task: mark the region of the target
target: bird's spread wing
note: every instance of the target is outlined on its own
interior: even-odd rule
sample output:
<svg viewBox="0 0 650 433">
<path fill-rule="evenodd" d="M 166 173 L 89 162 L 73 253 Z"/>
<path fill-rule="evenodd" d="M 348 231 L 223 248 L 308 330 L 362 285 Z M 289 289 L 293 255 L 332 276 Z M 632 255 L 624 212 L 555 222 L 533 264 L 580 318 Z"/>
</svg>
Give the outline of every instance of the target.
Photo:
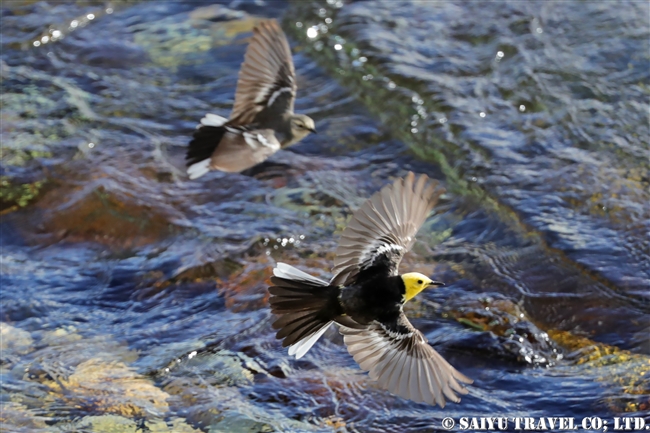
<svg viewBox="0 0 650 433">
<path fill-rule="evenodd" d="M 415 235 L 429 214 L 443 190 L 437 188 L 437 183 L 422 175 L 416 179 L 412 171 L 403 179 L 399 179 L 393 184 L 385 187 L 369 199 L 356 211 L 342 235 L 336 253 L 333 270 L 332 285 L 350 285 L 355 281 L 360 273 L 365 271 L 382 272 L 392 275 L 397 275 L 398 266 L 403 256 L 411 247 L 415 240 Z"/>
<path fill-rule="evenodd" d="M 468 394 L 467 389 L 460 385 L 459 381 L 468 384 L 474 382 L 459 372 L 431 347 L 421 332 L 414 328 L 402 312 L 393 321 L 384 323 L 374 321 L 366 329 L 339 328 L 349 352 L 362 369 L 369 372 L 369 376 L 385 389 L 404 398 L 418 402 L 423 402 L 444 407 L 446 400 L 460 402 L 459 394 Z"/>
<path fill-rule="evenodd" d="M 280 149 L 280 144 L 274 134 L 273 130 L 267 129 L 260 129 L 242 128 L 226 126 L 226 131 L 210 159 L 210 167 L 216 169 L 227 172 L 239 172 L 249 168 L 260 163 L 276 152 Z"/>
<path fill-rule="evenodd" d="M 253 31 L 253 37 L 247 49 L 244 62 L 239 73 L 234 105 L 230 118 L 230 125 L 244 125 L 264 119 L 265 123 L 272 122 L 275 118 L 279 118 L 286 112 L 293 112 L 294 101 L 297 88 L 295 81 L 295 71 L 289 45 L 285 35 L 275 20 L 268 20 L 260 23 Z"/>
</svg>

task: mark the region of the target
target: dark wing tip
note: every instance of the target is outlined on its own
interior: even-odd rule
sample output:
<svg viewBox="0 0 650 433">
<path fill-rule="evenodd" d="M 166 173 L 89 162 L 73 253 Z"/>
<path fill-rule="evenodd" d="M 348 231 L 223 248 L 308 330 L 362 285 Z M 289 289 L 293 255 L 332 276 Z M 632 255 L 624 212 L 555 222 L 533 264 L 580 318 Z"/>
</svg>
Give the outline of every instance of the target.
<svg viewBox="0 0 650 433">
<path fill-rule="evenodd" d="M 266 19 L 268 20 L 263 20 L 258 23 L 253 29 L 254 35 L 263 33 L 268 34 L 280 34 L 284 35 L 283 31 L 276 19 Z"/>
</svg>

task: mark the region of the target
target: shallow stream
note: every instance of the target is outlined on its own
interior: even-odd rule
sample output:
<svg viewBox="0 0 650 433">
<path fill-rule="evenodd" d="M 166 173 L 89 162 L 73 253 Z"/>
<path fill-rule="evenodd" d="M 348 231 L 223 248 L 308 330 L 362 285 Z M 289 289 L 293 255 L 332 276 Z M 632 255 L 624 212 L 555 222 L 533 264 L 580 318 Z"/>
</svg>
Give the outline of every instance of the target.
<svg viewBox="0 0 650 433">
<path fill-rule="evenodd" d="M 548 416 L 587 417 L 642 416 L 650 423 L 650 195 L 649 191 L 650 7 L 645 2 L 324 2 L 235 1 L 216 4 L 189 2 L 2 2 L 1 186 L 1 427 L 8 432 L 257 432 L 262 431 L 437 432 L 445 416 Z M 413 323 L 456 368 L 475 380 L 468 396 L 444 409 L 408 402 L 377 388 L 358 368 L 333 329 L 302 360 L 294 361 L 273 337 L 266 285 L 276 260 L 286 262 L 327 279 L 338 237 L 352 211 L 379 188 L 409 170 L 426 173 L 448 189 L 401 268 L 433 275 L 448 286 L 422 293 L 406 310 Z M 204 112 L 229 115 L 239 68 L 251 30 L 260 18 L 279 18 L 291 42 L 300 87 L 295 110 L 314 117 L 319 133 L 244 174 L 211 173 L 192 182 L 184 176 L 183 157 L 188 138 Z"/>
</svg>

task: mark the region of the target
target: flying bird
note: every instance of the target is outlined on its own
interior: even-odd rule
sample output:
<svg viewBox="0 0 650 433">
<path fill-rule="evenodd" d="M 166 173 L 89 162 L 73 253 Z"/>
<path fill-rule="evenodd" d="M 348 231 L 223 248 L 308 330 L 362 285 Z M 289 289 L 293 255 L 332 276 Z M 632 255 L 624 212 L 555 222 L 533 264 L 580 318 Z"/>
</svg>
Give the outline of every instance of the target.
<svg viewBox="0 0 650 433">
<path fill-rule="evenodd" d="M 260 23 L 254 28 L 252 40 L 248 46 L 238 78 L 234 106 L 229 119 L 213 114 L 206 114 L 194 134 L 186 153 L 187 173 L 191 179 L 196 179 L 211 170 L 218 170 L 226 172 L 240 172 L 262 162 L 279 150 L 295 144 L 309 134 L 316 132 L 314 122 L 309 116 L 294 113 L 294 102 L 297 89 L 295 71 L 289 45 L 285 35 L 275 20 L 267 20 Z"/>
<path fill-rule="evenodd" d="M 402 258 L 415 242 L 415 235 L 430 213 L 442 191 L 425 174 L 417 178 L 410 172 L 406 177 L 386 186 L 370 198 L 354 214 L 346 229 L 342 233 L 332 271 L 334 275 L 329 283 L 283 263 L 278 263 L 271 279 L 273 286 L 269 288 L 271 311 L 279 317 L 273 324 L 278 339 L 283 339 L 283 347 L 289 346 L 289 354 L 301 358 L 334 322 L 338 325 L 348 351 L 363 370 L 383 388 L 406 399 L 445 407 L 446 400 L 460 402 L 459 394 L 467 394 L 468 390 L 458 382 L 469 384 L 474 382 L 459 372 L 431 347 L 422 333 L 410 323 L 403 310 L 404 304 L 426 288 L 445 285 L 420 273 L 414 272 L 399 274 L 398 267 Z"/>
</svg>

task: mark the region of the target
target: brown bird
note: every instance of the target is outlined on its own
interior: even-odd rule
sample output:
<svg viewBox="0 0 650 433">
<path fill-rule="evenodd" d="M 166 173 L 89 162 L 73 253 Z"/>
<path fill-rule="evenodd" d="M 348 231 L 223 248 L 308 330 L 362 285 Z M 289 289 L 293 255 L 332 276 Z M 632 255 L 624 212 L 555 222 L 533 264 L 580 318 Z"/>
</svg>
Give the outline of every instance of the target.
<svg viewBox="0 0 650 433">
<path fill-rule="evenodd" d="M 423 174 L 417 180 L 412 172 L 403 179 L 399 179 L 375 194 L 358 209 L 342 234 L 333 268 L 333 277 L 330 282 L 323 281 L 284 263 L 278 263 L 271 281 L 274 285 L 269 288 L 271 311 L 279 317 L 272 326 L 279 331 L 276 335 L 296 358 L 302 357 L 333 323 L 337 324 L 349 352 L 362 369 L 383 388 L 410 400 L 445 406 L 446 400 L 460 402 L 459 394 L 467 394 L 467 390 L 459 382 L 469 384 L 473 381 L 460 373 L 430 346 L 423 334 L 412 326 L 403 311 L 404 304 L 426 288 L 445 285 L 417 272 L 401 274 L 397 270 L 403 256 L 415 243 L 415 235 L 430 213 L 442 191 Z"/>
<path fill-rule="evenodd" d="M 211 170 L 218 170 L 226 172 L 239 172 L 249 168 L 265 160 L 280 149 L 293 145 L 315 130 L 314 122 L 309 116 L 293 113 L 294 102 L 297 89 L 293 62 L 289 45 L 285 35 L 275 20 L 268 20 L 260 23 L 253 29 L 253 37 L 248 47 L 239 74 L 233 109 L 229 119 L 213 114 L 207 114 L 202 120 L 189 145 L 186 156 L 187 170 L 190 179 L 198 178 Z"/>
</svg>

